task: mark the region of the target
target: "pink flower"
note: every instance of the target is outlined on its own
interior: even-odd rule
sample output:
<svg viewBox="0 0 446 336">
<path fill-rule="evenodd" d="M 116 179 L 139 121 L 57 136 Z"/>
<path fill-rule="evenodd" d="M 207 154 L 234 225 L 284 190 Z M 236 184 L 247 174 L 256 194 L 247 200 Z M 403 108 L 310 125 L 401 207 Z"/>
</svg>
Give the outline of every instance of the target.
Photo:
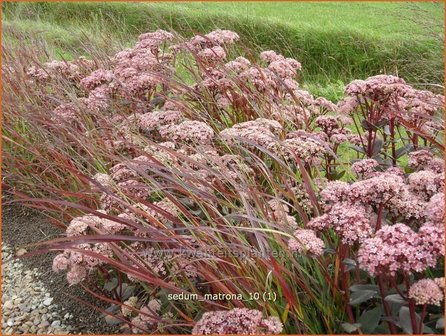
<svg viewBox="0 0 446 336">
<path fill-rule="evenodd" d="M 307 254 L 307 252 L 310 256 L 317 257 L 323 255 L 325 245 L 323 241 L 319 238 L 318 238 L 313 230 L 303 229 L 299 229 L 294 232 L 295 239 L 290 239 L 288 243 L 288 247 L 289 247 L 291 251 L 297 252 L 301 254 Z"/>
<path fill-rule="evenodd" d="M 177 125 L 167 125 L 160 127 L 159 131 L 161 136 L 172 141 L 185 142 L 190 142 L 198 144 L 210 144 L 214 137 L 214 132 L 212 128 L 207 124 L 203 122 L 197 121 L 187 120 Z"/>
<path fill-rule="evenodd" d="M 351 169 L 354 174 L 358 177 L 361 177 L 365 178 L 375 171 L 375 168 L 379 166 L 379 164 L 376 160 L 372 159 L 363 159 L 365 160 L 356 161 L 356 162 L 352 164 Z"/>
<path fill-rule="evenodd" d="M 54 272 L 58 272 L 62 271 L 67 270 L 67 269 L 69 265 L 69 261 L 64 253 L 60 254 L 58 254 L 53 260 L 52 268 Z"/>
<path fill-rule="evenodd" d="M 239 36 L 238 34 L 234 32 L 229 30 L 224 30 L 218 29 L 216 30 L 211 32 L 205 35 L 206 38 L 210 40 L 214 43 L 218 45 L 232 44 L 238 41 L 240 37 Z"/>
<path fill-rule="evenodd" d="M 76 113 L 77 113 L 77 110 L 74 103 L 66 103 L 60 105 L 53 110 L 53 119 L 57 122 L 66 122 L 75 125 L 79 125 L 80 123 Z"/>
<path fill-rule="evenodd" d="M 350 192 L 350 185 L 343 181 L 329 181 L 324 188 L 320 193 L 322 202 L 326 210 L 328 210 L 334 204 L 346 199 Z"/>
<path fill-rule="evenodd" d="M 437 223 L 442 226 L 444 223 L 444 206 L 445 200 L 443 191 L 442 193 L 438 193 L 431 197 L 430 201 L 427 203 L 424 214 L 427 220 Z"/>
<path fill-rule="evenodd" d="M 400 92 L 408 89 L 403 79 L 394 76 L 388 75 L 379 75 L 370 77 L 365 80 L 356 80 L 347 85 L 345 92 L 348 95 L 353 96 L 358 95 L 362 95 L 369 98 L 379 100 L 379 97 L 385 97 L 390 93 L 397 94 Z"/>
<path fill-rule="evenodd" d="M 282 126 L 276 121 L 262 118 L 258 118 L 258 119 L 237 124 L 236 124 L 231 128 L 225 129 L 220 132 L 220 137 L 232 144 L 233 143 L 240 143 L 236 138 L 241 138 L 246 140 L 251 141 L 261 146 L 266 147 L 275 141 L 277 134 L 282 130 Z"/>
<path fill-rule="evenodd" d="M 170 41 L 174 38 L 173 34 L 163 30 L 159 29 L 154 32 L 146 33 L 139 35 L 138 39 L 139 41 L 137 45 L 137 48 L 141 48 L 143 49 L 147 48 L 152 49 L 156 49 L 162 44 L 168 41 Z"/>
<path fill-rule="evenodd" d="M 411 168 L 416 169 L 422 169 L 431 162 L 433 158 L 433 154 L 430 151 L 426 150 L 421 150 L 409 153 L 409 159 L 408 163 Z"/>
<path fill-rule="evenodd" d="M 412 192 L 420 198 L 427 200 L 433 195 L 441 191 L 444 187 L 444 174 L 438 174 L 428 170 L 423 170 L 411 174 L 408 176 L 408 180 L 409 188 Z"/>
<path fill-rule="evenodd" d="M 232 334 L 277 334 L 282 331 L 283 327 L 279 319 L 274 317 L 263 319 L 261 311 L 256 310 L 252 310 L 244 308 L 235 308 L 229 311 L 217 311 L 204 313 L 201 319 L 197 322 L 192 331 L 192 334 L 196 335 L 221 334 L 219 335 Z"/>
<path fill-rule="evenodd" d="M 418 232 L 419 240 L 419 247 L 425 256 L 425 260 L 431 267 L 435 266 L 437 259 L 444 255 L 445 242 L 444 235 L 444 226 L 428 222 L 427 222 L 421 226 Z"/>
<path fill-rule="evenodd" d="M 276 60 L 272 62 L 268 65 L 268 69 L 275 74 L 281 78 L 285 79 L 286 78 L 292 78 L 296 76 L 297 72 L 301 67 L 300 63 L 293 59 L 287 58 L 288 59 L 280 60 Z"/>
<path fill-rule="evenodd" d="M 324 112 L 337 112 L 338 108 L 337 109 L 337 105 L 326 99 L 322 97 L 319 97 L 314 100 L 314 105 Z M 335 120 L 341 124 L 342 125 L 349 124 L 353 121 L 352 120 L 346 116 L 345 116 L 340 115 L 335 117 Z"/>
<path fill-rule="evenodd" d="M 78 265 L 73 265 L 70 269 L 66 276 L 67 280 L 70 285 L 74 285 L 79 283 L 84 280 L 87 274 L 87 271 L 85 267 Z"/>
<path fill-rule="evenodd" d="M 402 178 L 392 174 L 382 173 L 371 178 L 353 183 L 350 188 L 349 197 L 352 201 L 368 205 L 373 205 L 377 206 L 382 205 L 388 202 L 393 198 L 398 196 L 404 189 L 404 184 Z"/>
<path fill-rule="evenodd" d="M 423 279 L 417 281 L 410 287 L 408 295 L 410 299 L 413 299 L 417 305 L 424 305 L 426 304 L 440 306 L 444 298 L 444 293 L 436 283 L 433 279 Z"/>
<path fill-rule="evenodd" d="M 226 53 L 223 48 L 219 46 L 214 46 L 216 47 L 208 48 L 204 49 L 198 52 L 197 56 L 206 62 L 213 64 L 214 64 L 223 60 L 226 58 Z"/>
<path fill-rule="evenodd" d="M 436 260 L 432 253 L 438 250 L 431 244 L 439 241 L 437 234 L 432 240 L 424 236 L 423 232 L 420 236 L 405 224 L 399 223 L 394 225 L 386 225 L 376 232 L 375 236 L 364 241 L 358 251 L 358 261 L 361 268 L 367 271 L 370 275 L 385 274 L 396 275 L 396 271 L 413 272 L 421 272 L 425 270 L 429 267 L 435 266 Z M 426 233 L 432 230 L 425 230 Z"/>
<path fill-rule="evenodd" d="M 323 156 L 327 152 L 327 148 L 324 145 L 322 141 L 312 138 L 293 137 L 293 138 L 285 140 L 277 144 L 272 144 L 274 145 L 269 147 L 276 150 L 275 151 L 284 155 L 286 159 L 290 161 L 294 161 L 296 156 L 301 159 L 305 162 L 310 163 L 317 163 L 319 158 Z"/>
<path fill-rule="evenodd" d="M 151 112 L 143 114 L 139 116 L 139 125 L 143 130 L 147 131 L 151 131 L 161 126 L 166 125 L 172 124 L 176 123 L 180 121 L 182 117 L 181 111 L 171 110 L 162 110 L 164 111 Z"/>
<path fill-rule="evenodd" d="M 268 63 L 273 63 L 271 62 L 283 60 L 286 58 L 272 50 L 267 50 L 269 51 L 264 51 L 260 53 L 260 59 Z"/>
<path fill-rule="evenodd" d="M 240 73 L 248 69 L 251 64 L 251 62 L 247 59 L 243 57 L 237 57 L 236 59 L 225 64 L 225 68 L 231 71 L 233 71 L 237 73 Z"/>
<path fill-rule="evenodd" d="M 80 85 L 86 89 L 88 91 L 90 91 L 101 85 L 111 82 L 113 79 L 113 72 L 108 70 L 99 69 L 94 71 L 89 75 L 90 76 L 85 77 L 80 81 Z"/>
<path fill-rule="evenodd" d="M 84 234 L 86 234 L 88 229 L 91 228 L 96 228 L 100 226 L 101 220 L 99 217 L 92 215 L 89 214 L 84 216 L 74 218 L 70 223 L 67 228 L 66 231 L 67 236 L 76 236 Z"/>
<path fill-rule="evenodd" d="M 370 215 L 363 206 L 346 204 L 347 203 L 337 203 L 330 208 L 329 212 L 319 217 L 312 219 L 307 225 L 308 228 L 312 228 L 318 230 L 324 230 L 330 228 L 334 229 L 335 231 L 342 239 L 342 244 L 352 245 L 357 241 L 362 242 L 371 236 L 372 232 L 372 226 L 369 219 Z"/>
<path fill-rule="evenodd" d="M 440 289 L 444 290 L 445 286 L 445 278 L 443 277 L 439 278 L 435 278 L 434 281 Z"/>
</svg>

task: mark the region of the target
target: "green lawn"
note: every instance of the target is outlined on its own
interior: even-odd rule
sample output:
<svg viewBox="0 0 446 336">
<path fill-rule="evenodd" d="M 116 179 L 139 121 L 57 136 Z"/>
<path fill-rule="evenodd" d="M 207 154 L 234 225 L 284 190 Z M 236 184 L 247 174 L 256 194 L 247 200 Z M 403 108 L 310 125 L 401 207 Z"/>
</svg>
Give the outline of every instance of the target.
<svg viewBox="0 0 446 336">
<path fill-rule="evenodd" d="M 159 28 L 176 30 L 187 36 L 197 32 L 204 33 L 216 28 L 232 29 L 241 35 L 243 44 L 258 50 L 273 49 L 299 60 L 303 64 L 302 82 L 312 91 L 336 99 L 344 83 L 356 78 L 361 78 L 380 73 L 398 74 L 412 83 L 443 83 L 443 21 L 444 5 L 440 3 L 393 3 L 355 2 L 343 3 L 241 2 L 192 3 L 3 3 L 4 15 L 3 25 L 5 41 L 14 41 L 25 35 L 45 41 L 53 57 L 72 57 L 85 53 L 92 44 L 113 52 L 124 46 L 132 45 L 139 33 Z"/>
</svg>

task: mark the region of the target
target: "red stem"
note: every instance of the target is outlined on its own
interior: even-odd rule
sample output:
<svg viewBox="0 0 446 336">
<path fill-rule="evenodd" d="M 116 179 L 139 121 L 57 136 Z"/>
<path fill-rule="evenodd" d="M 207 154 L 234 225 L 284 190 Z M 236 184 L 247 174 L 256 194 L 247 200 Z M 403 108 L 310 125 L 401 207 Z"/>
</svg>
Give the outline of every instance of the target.
<svg viewBox="0 0 446 336">
<path fill-rule="evenodd" d="M 345 270 L 345 266 L 343 262 L 348 253 L 347 246 L 343 245 L 345 244 L 340 243 L 339 248 L 340 261 L 341 283 L 341 288 L 343 292 L 344 301 L 346 308 L 347 314 L 349 318 L 349 322 L 354 325 L 355 321 L 355 320 L 352 308 L 350 304 L 349 303 L 349 287 L 348 274 Z"/>
<path fill-rule="evenodd" d="M 377 213 L 377 220 L 375 228 L 375 234 L 380 228 L 381 230 L 382 224 L 382 218 L 383 204 L 380 204 Z"/>
<path fill-rule="evenodd" d="M 397 160 L 396 156 L 395 135 L 395 131 L 394 118 L 391 118 L 389 121 L 390 139 L 391 143 L 392 159 L 392 165 L 395 166 L 396 166 Z"/>
<path fill-rule="evenodd" d="M 411 324 L 413 333 L 416 333 L 417 331 L 418 326 L 417 325 L 415 309 L 415 303 L 414 299 L 409 299 L 409 311 L 411 320 Z M 406 274 L 404 274 L 404 279 L 406 286 L 406 292 L 409 293 L 410 287 L 410 283 L 408 278 Z"/>
<path fill-rule="evenodd" d="M 383 304 L 385 315 L 389 318 L 393 317 L 392 316 L 390 307 L 388 303 L 385 299 L 386 295 L 386 290 L 382 275 L 378 275 L 377 278 L 379 289 Z M 387 321 L 391 334 L 396 334 L 397 332 L 396 327 L 393 323 L 391 320 Z"/>
<path fill-rule="evenodd" d="M 421 318 L 420 321 L 418 330 L 417 334 L 422 334 L 423 330 L 423 321 L 426 315 L 427 309 L 427 304 L 424 304 L 422 308 Z"/>
</svg>

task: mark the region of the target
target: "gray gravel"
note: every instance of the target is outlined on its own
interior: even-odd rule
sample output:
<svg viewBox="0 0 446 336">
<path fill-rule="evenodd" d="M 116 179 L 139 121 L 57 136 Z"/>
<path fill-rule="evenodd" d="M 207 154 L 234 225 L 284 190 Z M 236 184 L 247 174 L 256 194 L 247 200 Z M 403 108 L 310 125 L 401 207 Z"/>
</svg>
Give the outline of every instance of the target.
<svg viewBox="0 0 446 336">
<path fill-rule="evenodd" d="M 57 304 L 53 304 L 53 299 L 46 289 L 42 282 L 38 279 L 40 275 L 37 268 L 31 269 L 26 269 L 20 260 L 13 260 L 15 255 L 11 248 L 4 244 L 2 246 L 2 318 L 2 334 L 69 334 L 76 333 L 75 329 L 70 325 L 73 315 L 59 308 Z"/>
</svg>

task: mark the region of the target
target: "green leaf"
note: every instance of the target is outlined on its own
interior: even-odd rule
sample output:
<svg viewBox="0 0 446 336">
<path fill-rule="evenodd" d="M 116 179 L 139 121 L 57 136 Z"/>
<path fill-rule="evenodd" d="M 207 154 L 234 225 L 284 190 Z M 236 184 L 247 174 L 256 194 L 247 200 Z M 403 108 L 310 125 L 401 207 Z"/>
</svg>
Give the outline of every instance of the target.
<svg viewBox="0 0 446 336">
<path fill-rule="evenodd" d="M 133 293 L 135 289 L 135 286 L 129 286 L 129 285 L 125 283 L 123 284 L 122 285 L 122 298 L 123 300 L 127 300 Z"/>
<path fill-rule="evenodd" d="M 373 145 L 372 152 L 372 156 L 374 156 L 378 154 L 381 150 L 383 146 L 384 143 L 382 139 L 377 138 L 374 143 Z"/>
<path fill-rule="evenodd" d="M 352 145 L 349 147 L 356 151 L 363 154 L 366 154 L 366 152 L 363 147 L 354 145 Z"/>
<path fill-rule="evenodd" d="M 407 305 L 405 304 L 409 303 L 399 294 L 390 294 L 392 295 L 388 295 L 385 297 L 385 301 L 392 303 L 399 304 Z"/>
<path fill-rule="evenodd" d="M 356 305 L 367 301 L 373 298 L 378 294 L 377 291 L 371 290 L 361 290 L 353 293 L 350 298 L 350 302 L 348 302 L 352 305 Z"/>
<path fill-rule="evenodd" d="M 361 325 L 362 327 L 362 331 L 366 334 L 371 334 L 377 327 L 378 326 L 381 319 L 382 313 L 383 310 L 381 305 L 373 309 L 364 312 L 361 316 L 358 321 Z"/>
<path fill-rule="evenodd" d="M 342 262 L 346 267 L 347 265 L 346 270 L 347 272 L 353 269 L 355 269 L 357 264 L 355 260 L 347 258 L 345 258 Z"/>
<path fill-rule="evenodd" d="M 347 323 L 342 323 L 341 325 L 344 330 L 348 333 L 350 333 L 354 332 L 359 328 L 362 326 L 358 323 L 353 324 Z"/>
<path fill-rule="evenodd" d="M 110 282 L 105 283 L 104 288 L 105 290 L 110 291 L 117 287 L 118 283 L 118 279 L 117 278 L 113 278 Z"/>
<path fill-rule="evenodd" d="M 404 146 L 397 149 L 396 148 L 395 155 L 397 159 L 408 153 L 412 150 L 413 146 L 410 144 L 408 144 L 404 145 Z"/>
<path fill-rule="evenodd" d="M 409 334 L 413 334 L 411 319 L 410 315 L 410 311 L 408 307 L 402 306 L 399 312 L 399 322 L 401 327 L 405 333 Z M 415 313 L 417 326 L 418 325 L 419 325 L 421 319 L 419 315 Z"/>
<path fill-rule="evenodd" d="M 368 284 L 356 284 L 349 287 L 350 291 L 355 292 L 363 290 L 372 290 L 378 292 L 379 288 L 378 285 Z"/>
<path fill-rule="evenodd" d="M 435 328 L 438 329 L 444 329 L 444 317 L 443 317 L 441 318 L 440 318 L 437 320 Z"/>
<path fill-rule="evenodd" d="M 105 318 L 105 322 L 110 325 L 115 325 L 121 323 L 122 323 L 122 321 L 112 316 L 108 315 Z"/>
<path fill-rule="evenodd" d="M 431 334 L 435 333 L 434 332 L 431 328 L 424 324 L 423 323 L 422 333 Z"/>
</svg>

